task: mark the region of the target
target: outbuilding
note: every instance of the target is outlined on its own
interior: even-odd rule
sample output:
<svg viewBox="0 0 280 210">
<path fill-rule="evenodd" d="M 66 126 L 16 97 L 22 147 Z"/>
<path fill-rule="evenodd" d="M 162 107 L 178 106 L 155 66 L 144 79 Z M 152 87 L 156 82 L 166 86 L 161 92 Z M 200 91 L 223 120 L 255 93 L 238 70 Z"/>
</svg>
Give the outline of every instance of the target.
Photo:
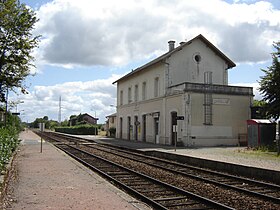
<svg viewBox="0 0 280 210">
<path fill-rule="evenodd" d="M 248 144 L 248 147 L 258 147 L 264 145 L 272 145 L 275 139 L 276 135 L 276 123 L 271 122 L 270 120 L 264 119 L 249 119 L 251 120 L 247 120 Z"/>
</svg>

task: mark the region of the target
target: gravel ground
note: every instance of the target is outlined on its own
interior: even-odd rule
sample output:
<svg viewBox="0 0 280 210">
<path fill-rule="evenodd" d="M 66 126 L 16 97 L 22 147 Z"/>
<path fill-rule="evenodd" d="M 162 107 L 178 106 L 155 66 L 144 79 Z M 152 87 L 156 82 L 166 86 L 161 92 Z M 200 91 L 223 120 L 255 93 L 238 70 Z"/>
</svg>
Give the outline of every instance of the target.
<svg viewBox="0 0 280 210">
<path fill-rule="evenodd" d="M 111 139 L 109 138 L 98 139 L 97 137 L 93 136 L 85 136 L 85 138 L 92 139 L 106 143 L 138 149 L 144 151 L 154 150 L 159 151 L 177 154 L 206 159 L 242 165 L 260 168 L 269 169 L 273 170 L 280 171 L 280 157 L 278 157 L 274 154 L 272 155 L 268 153 L 261 153 L 263 154 L 252 152 L 245 147 L 212 147 L 190 148 L 186 148 L 178 147 L 175 152 L 174 147 L 163 145 L 158 145 L 146 143 L 132 141 Z"/>
<path fill-rule="evenodd" d="M 210 148 L 187 149 L 177 149 L 177 151 L 171 150 L 164 150 L 167 152 L 195 157 L 224 162 L 248 166 L 273 170 L 280 171 L 280 158 L 273 155 L 265 154 L 261 154 L 253 153 L 249 151 L 244 147 L 208 147 Z"/>
<path fill-rule="evenodd" d="M 280 206 L 277 204 L 271 204 L 270 202 L 261 200 L 258 198 L 250 197 L 245 194 L 236 192 L 234 190 L 230 190 L 207 183 L 186 177 L 178 175 L 174 176 L 174 174 L 165 171 L 161 169 L 157 169 L 155 168 L 139 162 L 130 160 L 126 158 L 116 156 L 106 152 L 101 151 L 85 146 L 81 146 L 81 148 L 110 160 L 119 164 L 135 170 L 153 177 L 160 180 L 184 189 L 190 191 L 194 193 L 214 200 L 237 209 L 279 209 Z"/>
<path fill-rule="evenodd" d="M 29 131 L 21 134 L 20 138 L 24 140 L 16 157 L 12 166 L 13 172 L 8 183 L 8 190 L 0 209 L 11 209 L 15 210 L 26 209 L 36 210 L 47 209 L 110 209 L 149 209 L 148 207 L 127 195 L 97 175 L 75 161 L 48 143 L 43 143 L 43 153 L 40 153 L 40 137 Z"/>
</svg>

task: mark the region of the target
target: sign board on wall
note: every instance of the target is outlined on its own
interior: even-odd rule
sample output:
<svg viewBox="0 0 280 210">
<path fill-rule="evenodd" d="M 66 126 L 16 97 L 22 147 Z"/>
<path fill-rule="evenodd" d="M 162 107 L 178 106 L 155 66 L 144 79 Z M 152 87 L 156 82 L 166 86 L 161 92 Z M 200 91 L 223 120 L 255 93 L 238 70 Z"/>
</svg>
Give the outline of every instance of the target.
<svg viewBox="0 0 280 210">
<path fill-rule="evenodd" d="M 230 99 L 226 98 L 213 98 L 213 104 L 218 105 L 230 105 Z"/>
</svg>

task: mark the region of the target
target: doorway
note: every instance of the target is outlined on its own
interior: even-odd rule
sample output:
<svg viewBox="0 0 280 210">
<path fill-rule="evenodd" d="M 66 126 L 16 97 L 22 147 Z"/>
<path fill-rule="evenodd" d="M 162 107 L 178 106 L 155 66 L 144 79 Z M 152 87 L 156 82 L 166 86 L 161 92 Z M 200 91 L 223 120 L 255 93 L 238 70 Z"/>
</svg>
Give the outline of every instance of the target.
<svg viewBox="0 0 280 210">
<path fill-rule="evenodd" d="M 123 119 L 124 118 L 120 117 L 120 125 L 119 134 L 119 138 L 122 139 L 122 135 L 123 123 Z"/>
<path fill-rule="evenodd" d="M 155 140 L 155 144 L 159 144 L 159 118 L 154 118 L 154 130 Z"/>
<path fill-rule="evenodd" d="M 175 129 L 177 125 L 177 118 L 176 120 L 177 116 L 177 112 L 173 111 L 175 112 L 171 112 L 171 145 L 175 145 L 176 138 L 176 134 L 177 134 Z"/>
<path fill-rule="evenodd" d="M 130 140 L 131 138 L 131 118 L 129 115 L 128 117 L 127 120 L 128 118 L 127 125 L 127 136 L 128 134 L 127 139 Z"/>
<path fill-rule="evenodd" d="M 142 115 L 142 141 L 145 142 L 146 142 L 146 115 Z"/>
<path fill-rule="evenodd" d="M 137 142 L 138 138 L 138 126 L 139 128 L 138 116 L 134 116 L 134 138 Z"/>
</svg>

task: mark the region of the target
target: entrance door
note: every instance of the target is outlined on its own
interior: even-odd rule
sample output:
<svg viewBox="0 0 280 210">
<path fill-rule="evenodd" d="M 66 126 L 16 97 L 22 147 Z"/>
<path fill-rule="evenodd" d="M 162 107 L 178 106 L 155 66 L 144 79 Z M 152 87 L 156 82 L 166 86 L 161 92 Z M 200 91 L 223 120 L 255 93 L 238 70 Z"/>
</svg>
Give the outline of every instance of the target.
<svg viewBox="0 0 280 210">
<path fill-rule="evenodd" d="M 159 118 L 154 118 L 154 127 L 155 141 L 156 144 L 159 144 Z"/>
<path fill-rule="evenodd" d="M 119 138 L 122 139 L 122 134 L 123 124 L 123 120 L 121 116 L 120 121 L 120 127 L 119 134 Z"/>
<path fill-rule="evenodd" d="M 127 139 L 130 140 L 131 138 L 131 118 L 129 115 L 127 123 L 127 134 L 128 132 L 127 136 L 128 134 Z"/>
<path fill-rule="evenodd" d="M 135 116 L 134 119 L 134 129 L 135 127 L 134 132 L 134 138 L 137 142 L 138 138 L 138 126 L 139 128 L 138 116 Z"/>
<path fill-rule="evenodd" d="M 171 112 L 171 144 L 174 145 L 175 145 L 176 137 L 176 132 L 174 128 L 174 126 L 177 126 L 177 121 L 176 116 L 177 118 L 177 112 Z"/>
<path fill-rule="evenodd" d="M 143 115 L 142 118 L 142 141 L 145 142 L 146 142 L 146 115 Z"/>
</svg>

